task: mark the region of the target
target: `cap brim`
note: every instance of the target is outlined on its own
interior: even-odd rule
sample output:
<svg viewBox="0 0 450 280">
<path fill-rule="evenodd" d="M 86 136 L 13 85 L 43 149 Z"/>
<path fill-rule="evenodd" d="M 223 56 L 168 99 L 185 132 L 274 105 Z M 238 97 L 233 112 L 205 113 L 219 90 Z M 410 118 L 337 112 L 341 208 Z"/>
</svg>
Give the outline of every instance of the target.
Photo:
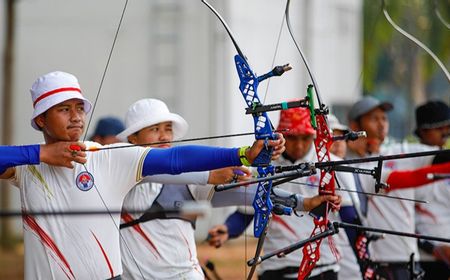
<svg viewBox="0 0 450 280">
<path fill-rule="evenodd" d="M 394 107 L 391 103 L 387 102 L 383 102 L 376 107 L 380 108 L 385 111 L 391 111 Z"/>
<path fill-rule="evenodd" d="M 440 122 L 431 123 L 427 124 L 423 124 L 415 130 L 422 129 L 431 129 L 443 127 L 448 126 L 450 125 L 450 118 L 449 120 L 445 120 Z"/>
<path fill-rule="evenodd" d="M 336 125 L 332 127 L 331 126 L 331 130 L 336 130 L 345 131 L 349 131 L 349 128 L 346 126 L 341 124 L 337 124 L 339 125 Z"/>
<path fill-rule="evenodd" d="M 41 130 L 40 129 L 35 122 L 34 119 L 54 106 L 68 100 L 73 99 L 78 99 L 83 101 L 85 113 L 87 114 L 91 111 L 92 105 L 89 100 L 82 96 L 81 96 L 79 92 L 73 91 L 74 92 L 70 91 L 71 92 L 63 92 L 65 93 L 54 97 L 47 102 L 45 101 L 40 101 L 46 103 L 41 103 L 36 106 L 33 112 L 33 114 L 31 118 L 31 125 L 34 129 L 39 130 Z"/>
<path fill-rule="evenodd" d="M 136 132 L 140 131 L 142 129 L 159 123 L 171 121 L 173 126 L 173 140 L 177 140 L 185 136 L 188 130 L 188 125 L 184 118 L 178 115 L 173 113 L 168 114 L 159 116 L 151 120 L 147 120 L 145 119 L 139 122 L 135 123 L 131 126 L 127 128 L 116 136 L 120 140 L 124 142 L 128 142 L 128 137 Z"/>
</svg>

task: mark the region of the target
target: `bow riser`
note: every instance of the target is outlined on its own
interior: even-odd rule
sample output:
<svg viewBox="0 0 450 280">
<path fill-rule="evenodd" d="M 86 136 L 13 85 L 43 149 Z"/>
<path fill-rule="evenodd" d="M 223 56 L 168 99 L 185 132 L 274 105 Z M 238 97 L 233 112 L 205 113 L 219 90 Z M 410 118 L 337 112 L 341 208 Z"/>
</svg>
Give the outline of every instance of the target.
<svg viewBox="0 0 450 280">
<path fill-rule="evenodd" d="M 270 218 L 271 213 L 273 208 L 273 204 L 270 198 L 270 194 L 272 189 L 272 182 L 270 179 L 269 181 L 261 182 L 258 185 L 256 195 L 252 204 L 255 210 L 254 221 L 254 236 L 259 238 L 263 232 Z M 273 165 L 268 167 L 258 167 L 258 171 L 259 177 L 264 177 L 274 174 L 274 169 Z"/>
<path fill-rule="evenodd" d="M 300 265 L 298 275 L 298 280 L 302 280 L 307 278 L 319 259 L 320 259 L 320 246 L 323 239 L 324 238 L 320 238 L 305 245 L 302 250 L 304 256 Z M 325 222 L 325 219 L 314 219 L 315 226 L 310 237 L 310 238 L 323 232 L 327 231 L 327 225 L 328 221 Z"/>
<path fill-rule="evenodd" d="M 264 230 L 268 222 L 273 206 L 270 197 L 272 186 L 272 181 L 259 182 L 253 204 L 255 210 L 254 223 L 254 237 L 260 237 Z M 258 78 L 251 69 L 245 58 L 238 54 L 234 58 L 237 72 L 240 80 L 239 89 L 248 107 L 251 108 L 256 104 L 261 104 L 257 91 L 259 83 Z M 254 122 L 255 136 L 256 139 L 271 140 L 275 139 L 270 121 L 266 112 L 261 112 L 263 113 L 252 114 Z M 274 166 L 269 166 L 272 155 L 272 148 L 264 148 L 254 161 L 253 166 L 258 166 L 258 177 L 264 177 L 274 174 Z"/>
<path fill-rule="evenodd" d="M 315 141 L 315 148 L 318 160 L 318 162 L 327 162 L 331 161 L 329 151 L 333 142 L 331 134 L 326 123 L 325 115 L 316 115 L 316 119 L 317 129 L 316 131 L 317 135 Z M 328 171 L 325 169 L 321 169 L 321 177 L 319 187 L 319 194 L 323 195 L 326 194 L 330 194 L 334 195 L 335 191 L 334 171 Z"/>
<path fill-rule="evenodd" d="M 325 115 L 328 111 L 323 104 L 319 103 L 319 109 L 315 109 L 313 95 L 314 89 L 313 85 L 309 85 L 307 91 L 307 98 L 309 103 L 311 122 L 316 131 L 316 136 L 314 143 L 318 163 L 328 162 L 331 160 L 329 151 L 333 142 L 332 136 L 329 128 L 327 124 L 326 115 Z M 302 280 L 308 277 L 320 258 L 320 246 L 323 238 L 321 238 L 309 243 L 303 248 L 303 258 L 300 265 L 297 279 Z M 327 230 L 328 221 L 329 203 L 324 203 L 311 211 L 310 214 L 314 219 L 315 226 L 310 237 L 322 233 Z M 334 195 L 335 191 L 334 170 L 321 169 L 320 175 L 319 191 L 319 195 Z M 331 237 L 328 242 L 332 252 L 336 252 Z"/>
<path fill-rule="evenodd" d="M 257 90 L 259 85 L 259 82 L 257 77 L 253 72 L 248 64 L 244 58 L 239 55 L 234 56 L 237 71 L 239 76 L 240 82 L 239 88 L 248 107 L 251 108 L 257 104 L 261 104 L 260 100 L 257 94 Z M 274 140 L 273 130 L 266 112 L 260 112 L 262 113 L 252 114 L 254 119 L 255 127 L 255 139 L 268 139 L 270 135 Z M 265 162 L 270 162 L 270 158 L 269 160 Z"/>
</svg>

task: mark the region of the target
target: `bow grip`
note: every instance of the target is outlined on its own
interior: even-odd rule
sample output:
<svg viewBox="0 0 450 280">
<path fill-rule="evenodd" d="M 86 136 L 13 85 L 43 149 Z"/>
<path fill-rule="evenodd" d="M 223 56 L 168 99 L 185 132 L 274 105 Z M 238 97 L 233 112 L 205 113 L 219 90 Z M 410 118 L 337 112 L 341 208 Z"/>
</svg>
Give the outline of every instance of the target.
<svg viewBox="0 0 450 280">
<path fill-rule="evenodd" d="M 270 164 L 273 151 L 273 148 L 268 146 L 267 143 L 268 139 L 265 139 L 265 146 L 254 160 L 252 164 L 252 166 L 256 167 L 263 166 L 267 166 Z"/>
<path fill-rule="evenodd" d="M 255 215 L 253 221 L 253 235 L 256 237 L 260 237 L 264 230 L 269 220 L 273 208 L 272 201 L 268 200 L 264 201 L 264 197 L 259 197 L 253 201 L 253 207 L 255 210 Z M 266 183 L 268 182 L 262 182 L 264 183 L 262 184 Z"/>
<path fill-rule="evenodd" d="M 268 146 L 268 141 L 270 140 L 274 140 L 278 139 L 277 135 L 270 131 L 270 137 L 264 136 L 260 138 L 259 138 L 257 133 L 254 137 L 258 140 L 264 139 L 265 143 L 264 142 L 265 146 L 260 152 L 255 159 L 252 164 L 252 166 L 256 167 L 261 166 L 267 166 L 270 164 L 273 152 L 273 147 Z"/>
<path fill-rule="evenodd" d="M 313 217 L 313 218 L 317 220 L 322 220 L 320 219 L 324 218 L 328 211 L 328 207 L 327 202 L 323 202 L 323 203 L 313 209 L 309 212 L 309 215 Z"/>
<path fill-rule="evenodd" d="M 261 182 L 258 183 L 257 191 L 253 203 L 253 208 L 255 209 L 254 220 L 254 237 L 260 237 L 264 230 L 270 218 L 273 207 L 270 197 L 272 186 L 272 180 Z M 274 171 L 273 165 L 268 167 L 258 167 L 258 173 L 260 177 L 265 177 L 269 175 L 273 175 Z"/>
</svg>

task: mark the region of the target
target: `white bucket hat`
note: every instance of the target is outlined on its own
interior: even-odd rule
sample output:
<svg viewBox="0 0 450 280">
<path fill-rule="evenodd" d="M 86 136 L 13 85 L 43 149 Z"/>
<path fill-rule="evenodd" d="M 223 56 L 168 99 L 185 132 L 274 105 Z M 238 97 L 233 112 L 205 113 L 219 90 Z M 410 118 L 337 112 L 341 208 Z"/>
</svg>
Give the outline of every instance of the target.
<svg viewBox="0 0 450 280">
<path fill-rule="evenodd" d="M 162 100 L 148 98 L 150 99 L 141 99 L 130 106 L 125 117 L 125 130 L 117 135 L 117 136 L 121 141 L 128 142 L 127 138 L 134 133 L 146 127 L 154 125 L 163 122 L 171 121 L 173 126 L 173 137 L 175 141 L 185 136 L 189 127 L 185 119 L 178 115 L 170 112 L 166 104 Z"/>
<path fill-rule="evenodd" d="M 350 130 L 349 127 L 339 122 L 339 121 L 335 115 L 331 114 L 329 114 L 328 117 L 328 124 L 330 129 L 333 130 L 349 131 Z"/>
<path fill-rule="evenodd" d="M 31 126 L 37 130 L 40 130 L 34 120 L 36 117 L 45 112 L 52 107 L 67 100 L 76 98 L 84 101 L 84 109 L 87 114 L 90 111 L 92 106 L 88 99 L 82 96 L 80 86 L 76 77 L 71 74 L 59 71 L 55 71 L 44 75 L 38 78 L 33 84 L 30 90 L 32 98 L 34 110 L 31 120 Z"/>
</svg>

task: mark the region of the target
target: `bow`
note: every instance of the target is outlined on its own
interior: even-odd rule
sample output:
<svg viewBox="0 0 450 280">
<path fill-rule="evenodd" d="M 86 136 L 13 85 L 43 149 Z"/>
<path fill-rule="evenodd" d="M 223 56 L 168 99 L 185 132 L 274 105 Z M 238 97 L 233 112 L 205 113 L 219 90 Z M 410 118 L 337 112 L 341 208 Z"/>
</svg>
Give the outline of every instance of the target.
<svg viewBox="0 0 450 280">
<path fill-rule="evenodd" d="M 311 117 L 311 123 L 317 134 L 314 141 L 317 158 L 319 163 L 330 161 L 330 155 L 329 151 L 332 143 L 332 136 L 328 125 L 326 115 L 329 113 L 327 107 L 322 103 L 317 83 L 306 59 L 293 34 L 290 22 L 289 12 L 290 0 L 287 1 L 285 12 L 285 17 L 287 26 L 292 39 L 306 67 L 313 84 L 308 86 L 307 95 Z M 323 239 L 322 237 L 306 244 L 303 249 L 303 258 L 299 268 L 298 279 L 305 279 L 310 273 L 315 266 L 320 257 L 320 245 Z M 327 202 L 317 208 L 312 210 L 310 214 L 314 219 L 314 228 L 311 234 L 311 237 L 326 231 L 328 224 L 328 213 L 331 205 Z M 319 195 L 331 194 L 334 195 L 335 191 L 335 179 L 333 170 L 321 169 L 320 174 L 319 191 Z M 314 101 L 314 90 L 318 104 L 319 108 L 315 108 Z M 335 251 L 331 238 L 329 238 L 331 250 Z"/>
<path fill-rule="evenodd" d="M 237 52 L 234 59 L 238 76 L 240 81 L 239 88 L 248 108 L 253 108 L 258 107 L 261 103 L 258 93 L 258 86 L 261 81 L 274 76 L 279 76 L 292 68 L 287 64 L 283 66 L 277 66 L 271 71 L 259 77 L 252 70 L 245 56 L 238 45 L 229 27 L 220 14 L 206 1 L 201 1 L 212 11 L 222 24 L 226 30 Z M 254 236 L 259 238 L 255 255 L 256 258 L 260 255 L 267 231 L 267 226 L 271 218 L 273 205 L 270 196 L 272 188 L 272 180 L 263 181 L 258 183 L 257 190 L 253 202 L 253 207 L 255 211 L 254 218 Z M 261 140 L 274 140 L 277 138 L 273 131 L 273 126 L 266 112 L 252 113 L 254 122 L 255 138 Z M 263 178 L 274 174 L 274 168 L 271 164 L 272 149 L 266 146 L 261 152 L 255 160 L 253 166 L 257 167 L 258 177 Z M 257 265 L 252 267 L 247 279 L 251 279 Z M 290 214 L 290 208 L 284 208 L 285 214 Z"/>
</svg>

